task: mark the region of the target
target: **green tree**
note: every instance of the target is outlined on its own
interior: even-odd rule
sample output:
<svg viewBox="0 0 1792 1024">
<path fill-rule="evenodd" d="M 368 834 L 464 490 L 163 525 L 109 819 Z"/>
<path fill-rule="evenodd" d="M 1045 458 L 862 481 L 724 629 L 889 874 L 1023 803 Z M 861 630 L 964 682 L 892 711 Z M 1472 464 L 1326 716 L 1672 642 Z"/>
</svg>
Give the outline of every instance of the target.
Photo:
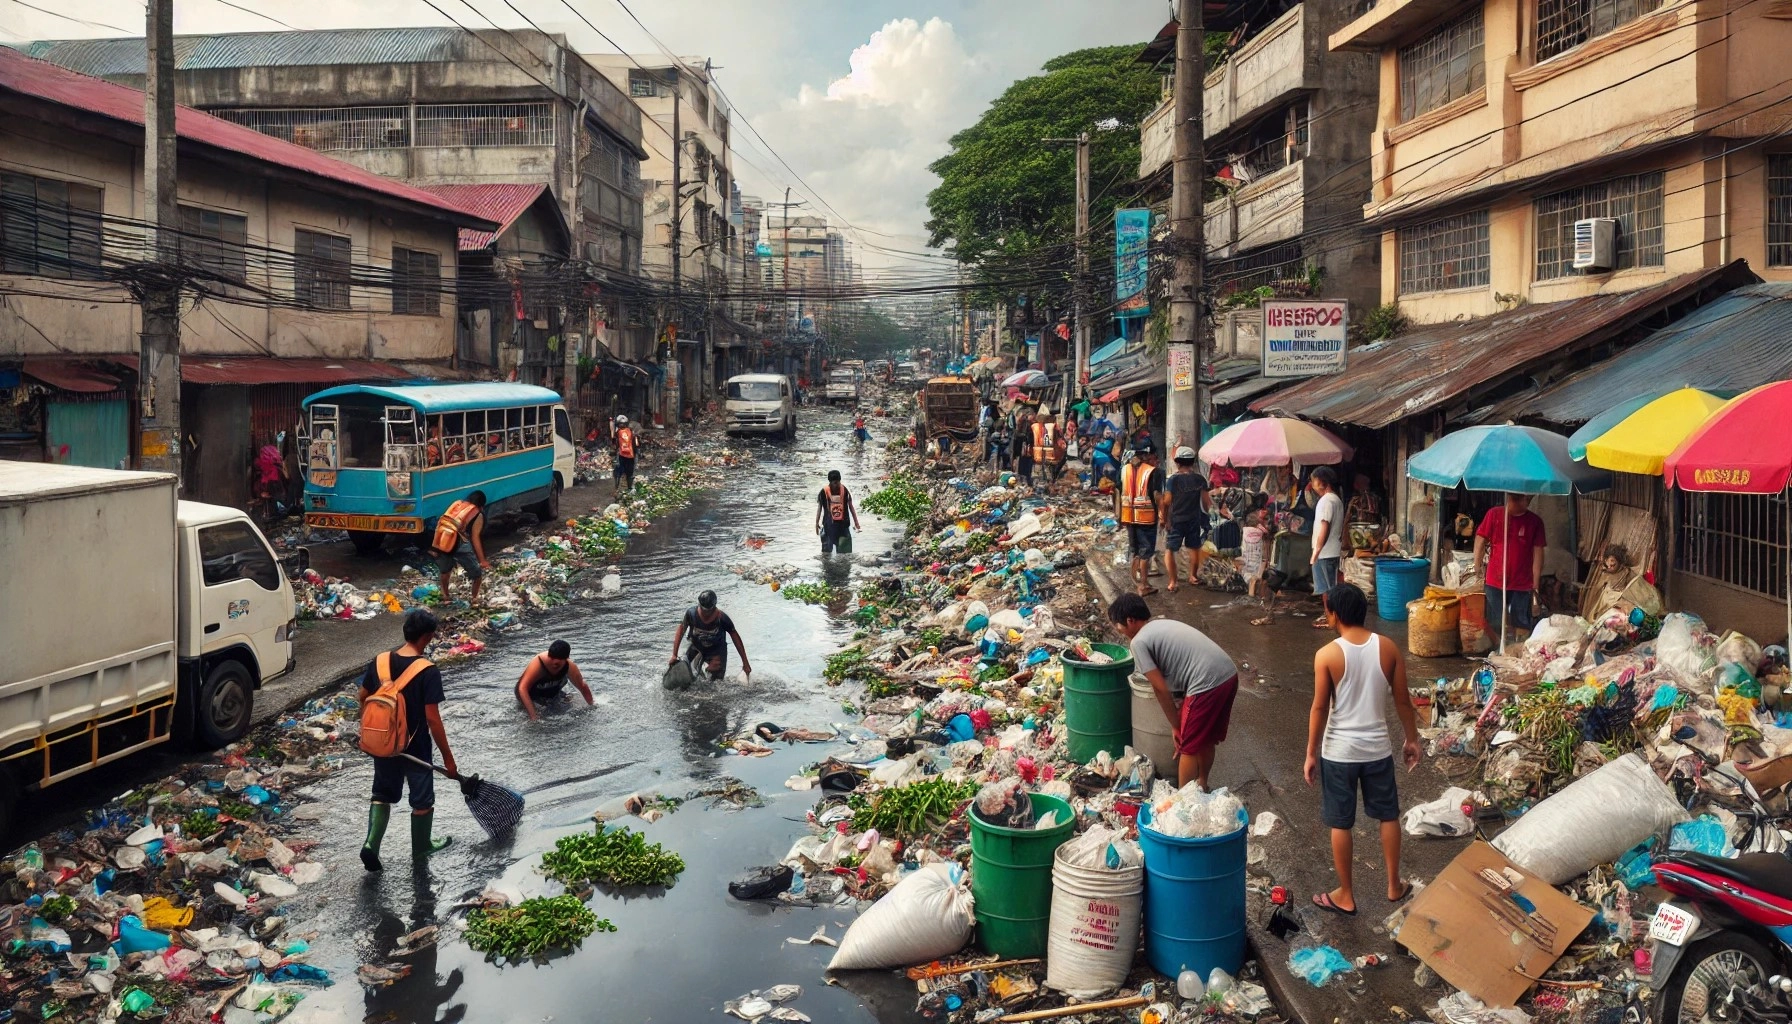
<svg viewBox="0 0 1792 1024">
<path fill-rule="evenodd" d="M 1086 130 L 1091 136 L 1091 234 L 1096 240 L 1111 232 L 1113 209 L 1130 196 L 1139 161 L 1139 125 L 1160 101 L 1159 71 L 1135 62 L 1143 44 L 1078 50 L 1045 62 L 1042 74 L 1017 81 L 995 100 L 975 124 L 950 138 L 951 151 L 929 167 L 941 180 L 928 196 L 930 242 L 976 268 L 992 293 L 1004 298 L 1029 289 L 1028 283 L 1066 276 L 1072 264 L 1075 214 L 1075 146 L 1041 142 L 1046 138 L 1071 138 Z"/>
<path fill-rule="evenodd" d="M 849 357 L 867 359 L 902 357 L 920 344 L 912 334 L 881 310 L 868 305 L 847 310 L 833 332 L 833 340 L 838 351 Z"/>
</svg>

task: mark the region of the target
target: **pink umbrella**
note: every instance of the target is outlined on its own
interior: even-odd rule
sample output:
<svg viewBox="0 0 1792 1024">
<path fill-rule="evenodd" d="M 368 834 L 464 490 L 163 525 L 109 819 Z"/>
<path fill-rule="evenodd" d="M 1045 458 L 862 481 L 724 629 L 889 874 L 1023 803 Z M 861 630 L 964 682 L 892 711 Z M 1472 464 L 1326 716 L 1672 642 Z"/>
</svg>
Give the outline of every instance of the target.
<svg viewBox="0 0 1792 1024">
<path fill-rule="evenodd" d="M 1229 465 L 1235 467 L 1281 466 L 1293 464 L 1310 466 L 1336 464 L 1351 458 L 1354 449 L 1330 432 L 1301 420 L 1282 417 L 1265 417 L 1235 424 L 1222 430 L 1202 446 L 1199 453 L 1201 459 L 1211 465 Z"/>
</svg>

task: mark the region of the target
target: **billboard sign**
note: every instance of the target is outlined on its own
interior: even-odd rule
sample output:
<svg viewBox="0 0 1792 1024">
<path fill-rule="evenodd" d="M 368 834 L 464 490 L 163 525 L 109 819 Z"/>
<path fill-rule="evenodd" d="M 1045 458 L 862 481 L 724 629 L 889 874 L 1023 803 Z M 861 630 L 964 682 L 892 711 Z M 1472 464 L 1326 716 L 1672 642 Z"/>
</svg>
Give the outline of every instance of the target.
<svg viewBox="0 0 1792 1024">
<path fill-rule="evenodd" d="M 1148 277 L 1151 213 L 1150 209 L 1116 209 L 1115 214 L 1116 253 L 1115 257 L 1116 287 L 1114 315 L 1118 317 L 1136 317 L 1149 315 Z"/>
<path fill-rule="evenodd" d="M 1269 378 L 1292 378 L 1341 373 L 1345 369 L 1348 322 L 1348 303 L 1343 300 L 1300 299 L 1288 300 L 1265 299 L 1261 305 L 1263 320 L 1262 349 L 1262 376 Z"/>
</svg>

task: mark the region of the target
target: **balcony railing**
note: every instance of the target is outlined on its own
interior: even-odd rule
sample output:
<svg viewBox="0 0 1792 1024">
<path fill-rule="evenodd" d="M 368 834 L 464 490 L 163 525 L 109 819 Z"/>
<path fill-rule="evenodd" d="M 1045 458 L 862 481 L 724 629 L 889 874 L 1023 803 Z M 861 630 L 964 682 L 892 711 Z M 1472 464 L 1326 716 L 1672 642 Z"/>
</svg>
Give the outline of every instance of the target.
<svg viewBox="0 0 1792 1024">
<path fill-rule="evenodd" d="M 1300 236 L 1304 229 L 1304 161 L 1296 160 L 1273 173 L 1239 188 L 1229 196 L 1205 204 L 1205 238 L 1209 255 L 1216 258 L 1225 258 Z"/>
<path fill-rule="evenodd" d="M 1306 4 L 1298 5 L 1244 44 L 1225 64 L 1208 75 L 1205 81 L 1203 123 L 1205 137 L 1212 138 L 1243 122 L 1249 122 L 1299 90 L 1321 88 L 1324 83 L 1317 80 L 1317 73 L 1310 75 L 1308 62 L 1310 22 L 1305 18 Z"/>
</svg>

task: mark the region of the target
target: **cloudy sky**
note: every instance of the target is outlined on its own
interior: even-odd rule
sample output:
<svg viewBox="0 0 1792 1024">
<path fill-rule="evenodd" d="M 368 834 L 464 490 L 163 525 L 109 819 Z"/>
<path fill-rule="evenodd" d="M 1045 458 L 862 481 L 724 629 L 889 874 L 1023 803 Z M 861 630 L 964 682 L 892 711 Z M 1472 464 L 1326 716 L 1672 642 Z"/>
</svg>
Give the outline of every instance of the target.
<svg viewBox="0 0 1792 1024">
<path fill-rule="evenodd" d="M 745 189 L 771 198 L 788 185 L 813 202 L 817 195 L 838 214 L 817 211 L 858 228 L 857 241 L 907 250 L 921 248 L 926 194 L 936 181 L 925 167 L 945 151 L 948 136 L 971 123 L 1009 82 L 1035 72 L 1044 59 L 1079 47 L 1146 41 L 1169 17 L 1168 0 L 598 0 L 508 0 L 543 30 L 565 33 L 581 52 L 614 51 L 573 13 L 573 7 L 631 53 L 656 53 L 660 43 L 677 54 L 709 56 L 737 113 L 735 170 Z M 297 29 L 448 24 L 449 17 L 467 27 L 524 27 L 524 20 L 499 0 L 176 0 L 176 33 L 267 31 L 285 24 Z M 8 0 L 0 0 L 0 41 L 141 34 L 143 5 L 126 0 Z M 776 156 L 738 122 L 742 115 L 762 134 Z M 632 21 L 623 2 L 645 23 L 646 32 Z M 861 247 L 866 265 L 883 262 Z"/>
</svg>

